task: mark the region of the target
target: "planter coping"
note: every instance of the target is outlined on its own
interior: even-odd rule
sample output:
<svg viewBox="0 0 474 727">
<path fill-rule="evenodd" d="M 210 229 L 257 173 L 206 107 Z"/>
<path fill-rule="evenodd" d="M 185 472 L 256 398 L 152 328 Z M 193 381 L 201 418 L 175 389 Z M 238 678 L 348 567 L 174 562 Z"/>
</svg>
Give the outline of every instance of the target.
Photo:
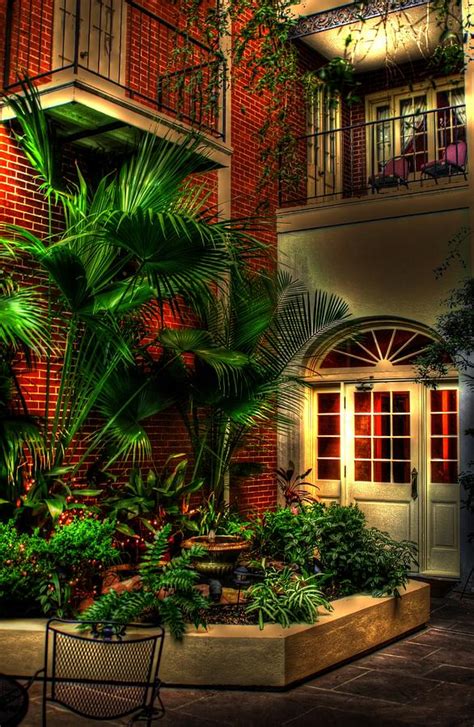
<svg viewBox="0 0 474 727">
<path fill-rule="evenodd" d="M 401 599 L 390 596 L 378 598 L 363 594 L 348 596 L 332 602 L 334 611 L 328 613 L 322 609 L 319 620 L 313 624 L 295 624 L 286 629 L 277 624 L 267 624 L 262 631 L 257 625 L 210 625 L 206 630 L 190 627 L 180 643 L 168 636 L 165 640 L 160 676 L 164 683 L 187 686 L 219 686 L 284 688 L 288 686 L 403 636 L 423 626 L 429 621 L 430 607 L 430 588 L 428 584 L 412 580 L 400 591 Z M 42 666 L 43 646 L 43 634 L 47 618 L 23 619 L 0 619 L 0 672 L 27 675 Z"/>
</svg>

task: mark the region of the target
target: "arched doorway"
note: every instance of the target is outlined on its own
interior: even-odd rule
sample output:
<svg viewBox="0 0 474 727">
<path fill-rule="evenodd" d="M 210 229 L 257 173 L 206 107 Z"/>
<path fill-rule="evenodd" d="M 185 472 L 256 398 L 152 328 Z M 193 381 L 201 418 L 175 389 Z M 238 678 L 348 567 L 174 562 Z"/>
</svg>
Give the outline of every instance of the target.
<svg viewBox="0 0 474 727">
<path fill-rule="evenodd" d="M 456 371 L 451 370 L 435 391 L 428 389 L 416 381 L 413 363 L 433 339 L 428 330 L 407 321 L 363 321 L 349 331 L 340 332 L 309 357 L 309 367 L 316 375 L 309 377 L 310 386 L 305 418 L 304 439 L 305 466 L 312 466 L 321 499 L 326 502 L 355 503 L 365 512 L 369 524 L 389 532 L 394 538 L 414 540 L 419 546 L 419 571 L 432 575 L 458 577 L 459 570 L 458 406 Z"/>
</svg>

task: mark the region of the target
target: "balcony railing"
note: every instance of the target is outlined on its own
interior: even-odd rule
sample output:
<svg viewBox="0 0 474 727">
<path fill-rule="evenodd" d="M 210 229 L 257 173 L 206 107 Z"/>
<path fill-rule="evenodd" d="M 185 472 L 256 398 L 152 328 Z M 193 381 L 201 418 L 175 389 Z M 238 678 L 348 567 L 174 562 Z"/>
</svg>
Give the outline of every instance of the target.
<svg viewBox="0 0 474 727">
<path fill-rule="evenodd" d="M 36 82 L 49 82 L 68 69 L 75 74 L 85 71 L 93 78 L 101 79 L 121 90 L 122 95 L 220 138 L 224 138 L 225 80 L 225 64 L 216 52 L 200 40 L 176 28 L 169 20 L 162 18 L 131 0 L 8 0 L 5 33 L 5 59 L 3 85 L 6 92 L 18 88 L 18 76 L 27 73 Z"/>
<path fill-rule="evenodd" d="M 424 111 L 417 110 L 410 114 L 357 124 L 299 137 L 282 160 L 280 190 L 280 206 L 330 202 L 342 199 L 363 197 L 373 193 L 386 193 L 393 189 L 410 191 L 435 186 L 442 180 L 466 179 L 466 108 L 464 104 Z M 434 179 L 435 185 L 426 185 Z"/>
</svg>

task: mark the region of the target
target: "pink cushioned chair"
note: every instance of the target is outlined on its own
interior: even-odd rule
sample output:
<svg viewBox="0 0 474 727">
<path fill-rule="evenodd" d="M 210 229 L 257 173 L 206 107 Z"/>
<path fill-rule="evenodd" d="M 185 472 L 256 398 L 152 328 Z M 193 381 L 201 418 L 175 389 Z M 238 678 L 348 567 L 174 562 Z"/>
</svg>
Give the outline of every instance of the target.
<svg viewBox="0 0 474 727">
<path fill-rule="evenodd" d="M 462 173 L 467 181 L 465 164 L 467 156 L 467 146 L 465 141 L 460 140 L 454 143 L 449 144 L 445 149 L 441 159 L 428 162 L 421 167 L 421 179 L 425 175 L 435 179 L 436 183 L 439 177 L 444 177 Z"/>
<path fill-rule="evenodd" d="M 387 161 L 381 172 L 369 178 L 369 183 L 372 189 L 373 194 L 376 190 L 377 194 L 381 188 L 398 186 L 402 185 L 408 188 L 409 161 L 404 157 L 397 157 Z"/>
</svg>

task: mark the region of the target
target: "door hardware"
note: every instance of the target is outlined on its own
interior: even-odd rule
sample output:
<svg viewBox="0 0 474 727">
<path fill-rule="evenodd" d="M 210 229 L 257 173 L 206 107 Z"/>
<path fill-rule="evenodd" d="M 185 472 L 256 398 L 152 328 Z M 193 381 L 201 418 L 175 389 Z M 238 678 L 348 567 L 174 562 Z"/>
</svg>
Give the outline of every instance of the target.
<svg viewBox="0 0 474 727">
<path fill-rule="evenodd" d="M 418 472 L 415 466 L 412 470 L 411 475 L 411 496 L 413 500 L 416 500 L 418 496 Z"/>
</svg>

